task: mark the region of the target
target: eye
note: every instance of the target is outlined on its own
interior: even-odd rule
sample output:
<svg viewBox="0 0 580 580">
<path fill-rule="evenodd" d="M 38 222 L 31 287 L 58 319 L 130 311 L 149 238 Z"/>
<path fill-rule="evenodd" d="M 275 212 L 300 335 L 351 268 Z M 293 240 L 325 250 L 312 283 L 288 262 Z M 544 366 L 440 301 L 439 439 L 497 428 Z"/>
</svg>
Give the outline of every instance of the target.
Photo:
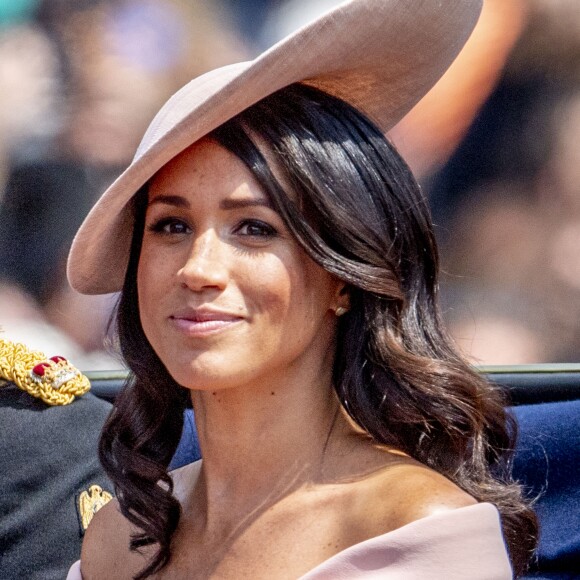
<svg viewBox="0 0 580 580">
<path fill-rule="evenodd" d="M 190 233 L 191 229 L 186 222 L 177 218 L 169 217 L 167 218 L 160 219 L 151 224 L 148 229 L 153 232 L 169 235 L 181 235 Z"/>
<path fill-rule="evenodd" d="M 244 236 L 249 236 L 259 238 L 268 238 L 275 237 L 277 233 L 276 229 L 264 222 L 259 220 L 246 220 L 241 222 L 236 229 L 236 233 L 240 234 Z"/>
</svg>

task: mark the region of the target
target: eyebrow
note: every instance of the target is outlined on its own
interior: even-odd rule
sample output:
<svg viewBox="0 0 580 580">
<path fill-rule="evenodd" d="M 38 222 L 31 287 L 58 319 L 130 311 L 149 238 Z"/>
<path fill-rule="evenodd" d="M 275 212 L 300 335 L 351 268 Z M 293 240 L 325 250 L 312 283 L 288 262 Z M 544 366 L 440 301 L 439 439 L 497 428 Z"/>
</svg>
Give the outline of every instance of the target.
<svg viewBox="0 0 580 580">
<path fill-rule="evenodd" d="M 225 199 L 220 202 L 219 207 L 226 210 L 260 206 L 272 209 L 273 207 L 269 199 L 265 198 L 249 198 L 245 199 Z M 156 204 L 163 204 L 172 205 L 177 207 L 190 208 L 191 206 L 187 198 L 179 195 L 158 195 L 149 201 L 149 206 Z"/>
<path fill-rule="evenodd" d="M 235 209 L 247 207 L 263 206 L 271 209 L 272 205 L 269 199 L 265 198 L 249 198 L 247 199 L 225 199 L 220 202 L 220 208 L 228 210 L 231 209 Z"/>
</svg>

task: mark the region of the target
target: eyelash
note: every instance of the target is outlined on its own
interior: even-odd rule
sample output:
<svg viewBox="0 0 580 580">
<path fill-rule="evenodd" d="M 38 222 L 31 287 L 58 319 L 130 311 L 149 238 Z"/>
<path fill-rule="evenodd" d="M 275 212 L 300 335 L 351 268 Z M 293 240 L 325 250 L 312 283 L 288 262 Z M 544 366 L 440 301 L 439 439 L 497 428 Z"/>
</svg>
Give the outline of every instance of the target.
<svg viewBox="0 0 580 580">
<path fill-rule="evenodd" d="M 235 231 L 238 232 L 244 228 L 255 228 L 260 230 L 260 233 L 248 233 L 244 235 L 256 238 L 272 238 L 278 235 L 278 233 L 275 228 L 268 224 L 260 220 L 253 219 L 251 220 L 244 220 L 236 227 Z"/>
<path fill-rule="evenodd" d="M 271 238 L 275 237 L 279 234 L 274 227 L 260 220 L 252 219 L 247 219 L 240 222 L 235 228 L 234 232 L 248 237 L 257 238 Z M 169 217 L 159 219 L 147 227 L 149 231 L 163 235 L 171 236 L 174 235 L 184 235 L 191 232 L 191 228 L 181 219 Z M 245 228 L 255 228 L 261 231 L 258 233 L 244 233 L 240 232 Z M 168 231 L 167 228 L 172 226 L 179 226 L 183 228 L 182 231 Z"/>
<path fill-rule="evenodd" d="M 191 231 L 188 225 L 184 221 L 177 218 L 170 218 L 162 218 L 154 222 L 147 227 L 148 231 L 165 235 L 182 235 L 188 233 Z M 176 225 L 182 226 L 188 231 L 174 232 L 170 231 L 166 231 L 167 226 L 174 226 Z"/>
</svg>

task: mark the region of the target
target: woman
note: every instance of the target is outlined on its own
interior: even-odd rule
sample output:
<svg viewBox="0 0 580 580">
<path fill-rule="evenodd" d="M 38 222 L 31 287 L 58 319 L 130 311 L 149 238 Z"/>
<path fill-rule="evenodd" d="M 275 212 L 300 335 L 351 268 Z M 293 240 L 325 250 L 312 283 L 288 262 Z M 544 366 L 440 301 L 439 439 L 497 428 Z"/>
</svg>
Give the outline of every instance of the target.
<svg viewBox="0 0 580 580">
<path fill-rule="evenodd" d="M 81 560 L 82 578 L 424 578 L 511 578 L 505 538 L 515 573 L 524 569 L 535 541 L 535 518 L 504 471 L 512 434 L 499 395 L 456 355 L 440 326 L 437 309 L 437 254 L 426 204 L 408 168 L 382 134 L 421 97 L 450 64 L 478 17 L 478 1 L 428 2 L 354 0 L 346 3 L 253 61 L 221 69 L 191 82 L 168 102 L 149 127 L 133 163 L 100 200 L 77 235 L 68 264 L 71 285 L 88 294 L 122 289 L 118 313 L 119 342 L 132 375 L 103 432 L 100 457 L 116 486 L 118 500 L 100 510 L 87 532 Z M 169 474 L 165 471 L 180 438 L 183 410 L 190 399 L 195 413 L 203 459 Z"/>
</svg>

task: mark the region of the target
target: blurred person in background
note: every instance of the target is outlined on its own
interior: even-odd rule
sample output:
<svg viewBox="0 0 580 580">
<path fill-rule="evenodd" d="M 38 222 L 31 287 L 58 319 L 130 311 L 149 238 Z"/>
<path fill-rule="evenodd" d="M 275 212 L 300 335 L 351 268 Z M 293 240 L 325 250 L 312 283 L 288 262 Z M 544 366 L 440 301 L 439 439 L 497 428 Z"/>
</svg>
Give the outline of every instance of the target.
<svg viewBox="0 0 580 580">
<path fill-rule="evenodd" d="M 0 281 L 23 294 L 22 300 L 35 300 L 39 308 L 37 321 L 8 319 L 4 326 L 9 335 L 14 328 L 21 335 L 23 326 L 43 320 L 65 334 L 89 356 L 77 360 L 79 365 L 90 364 L 90 368 L 118 367 L 116 360 L 102 354 L 107 322 L 113 302 L 109 297 L 95 299 L 74 293 L 64 281 L 64 262 L 74 233 L 99 193 L 110 184 L 121 167 L 129 162 L 144 128 L 160 105 L 184 80 L 227 62 L 244 59 L 247 53 L 237 34 L 228 27 L 228 16 L 216 3 L 192 2 L 164 0 L 46 0 L 28 4 L 0 30 L 0 72 L 6 71 L 7 83 L 0 98 L 0 139 L 3 145 L 0 177 Z"/>
<path fill-rule="evenodd" d="M 443 291 L 448 306 L 447 317 L 456 336 L 476 363 L 578 362 L 580 349 L 580 270 L 577 254 L 580 243 L 580 191 L 578 183 L 580 119 L 580 9 L 576 0 L 535 0 L 528 3 L 525 24 L 499 81 L 459 148 L 446 166 L 427 181 L 442 250 L 444 268 Z"/>
</svg>

